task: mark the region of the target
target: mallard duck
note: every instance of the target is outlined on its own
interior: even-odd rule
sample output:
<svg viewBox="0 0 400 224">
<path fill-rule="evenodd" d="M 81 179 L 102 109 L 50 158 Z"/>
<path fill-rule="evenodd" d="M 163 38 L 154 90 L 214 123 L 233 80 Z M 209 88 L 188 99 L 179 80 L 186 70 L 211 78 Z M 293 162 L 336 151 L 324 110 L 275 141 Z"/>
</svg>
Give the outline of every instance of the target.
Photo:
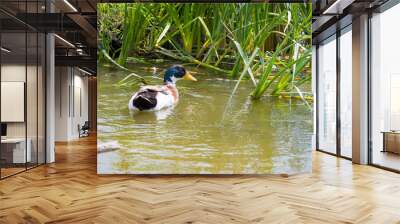
<svg viewBox="0 0 400 224">
<path fill-rule="evenodd" d="M 138 92 L 134 93 L 129 102 L 128 106 L 130 110 L 135 111 L 156 111 L 173 106 L 177 104 L 179 100 L 179 94 L 175 84 L 177 80 L 182 79 L 188 80 L 197 81 L 183 66 L 179 65 L 173 65 L 165 71 L 164 78 L 164 85 L 146 86 L 141 87 Z"/>
</svg>

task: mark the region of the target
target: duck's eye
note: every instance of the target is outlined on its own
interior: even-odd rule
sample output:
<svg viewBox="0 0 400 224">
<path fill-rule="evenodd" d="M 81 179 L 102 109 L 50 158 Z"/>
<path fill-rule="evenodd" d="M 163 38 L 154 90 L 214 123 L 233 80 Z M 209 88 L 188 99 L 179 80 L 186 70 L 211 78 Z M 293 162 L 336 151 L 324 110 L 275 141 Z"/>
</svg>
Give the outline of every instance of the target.
<svg viewBox="0 0 400 224">
<path fill-rule="evenodd" d="M 181 71 L 178 72 L 173 75 L 178 78 L 182 78 L 184 75 L 185 74 L 181 72 Z"/>
</svg>

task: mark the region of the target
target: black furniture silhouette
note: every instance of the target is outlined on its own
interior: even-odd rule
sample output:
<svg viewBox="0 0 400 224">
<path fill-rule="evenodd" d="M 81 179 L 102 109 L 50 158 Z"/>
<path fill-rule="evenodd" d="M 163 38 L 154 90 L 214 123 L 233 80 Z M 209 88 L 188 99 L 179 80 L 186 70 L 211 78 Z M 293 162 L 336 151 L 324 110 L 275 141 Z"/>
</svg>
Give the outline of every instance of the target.
<svg viewBox="0 0 400 224">
<path fill-rule="evenodd" d="M 90 126 L 89 121 L 85 121 L 85 122 L 82 126 L 78 125 L 79 138 L 84 137 L 85 137 L 89 136 L 89 132 Z"/>
</svg>

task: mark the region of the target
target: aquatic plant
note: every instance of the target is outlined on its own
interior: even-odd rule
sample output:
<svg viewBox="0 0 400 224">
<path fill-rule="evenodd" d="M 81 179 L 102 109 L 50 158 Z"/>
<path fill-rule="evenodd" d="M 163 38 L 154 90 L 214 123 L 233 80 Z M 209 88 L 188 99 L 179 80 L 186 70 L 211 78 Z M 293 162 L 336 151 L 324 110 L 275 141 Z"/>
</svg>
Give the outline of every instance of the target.
<svg viewBox="0 0 400 224">
<path fill-rule="evenodd" d="M 148 3 L 129 3 L 123 4 L 103 3 L 98 6 L 99 17 L 98 18 L 100 51 L 99 60 L 105 59 L 103 55 L 110 55 L 118 64 L 125 66 L 129 57 L 137 57 L 168 58 L 194 64 L 221 72 L 232 78 L 238 79 L 238 85 L 242 79 L 249 79 L 255 85 L 251 95 L 253 99 L 257 99 L 267 93 L 271 95 L 288 97 L 297 96 L 304 100 L 308 100 L 300 90 L 300 86 L 311 81 L 311 21 L 312 15 L 311 4 L 306 3 L 278 4 L 245 4 L 241 3 L 211 4 L 190 3 L 182 4 Z M 237 86 L 232 93 L 236 92 Z"/>
</svg>

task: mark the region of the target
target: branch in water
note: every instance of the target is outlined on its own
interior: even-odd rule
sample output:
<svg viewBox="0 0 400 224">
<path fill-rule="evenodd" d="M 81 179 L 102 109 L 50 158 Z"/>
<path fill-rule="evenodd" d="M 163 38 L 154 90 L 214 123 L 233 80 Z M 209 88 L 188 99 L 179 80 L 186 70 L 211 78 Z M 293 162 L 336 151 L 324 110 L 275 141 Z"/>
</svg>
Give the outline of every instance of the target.
<svg viewBox="0 0 400 224">
<path fill-rule="evenodd" d="M 125 67 L 119 64 L 110 57 L 107 52 L 103 49 L 101 51 L 102 53 L 105 57 L 107 59 L 114 65 L 118 68 L 125 71 L 130 72 L 129 76 L 127 77 L 133 77 L 131 76 L 138 78 L 142 83 L 146 84 L 148 83 L 144 78 Z"/>
</svg>

